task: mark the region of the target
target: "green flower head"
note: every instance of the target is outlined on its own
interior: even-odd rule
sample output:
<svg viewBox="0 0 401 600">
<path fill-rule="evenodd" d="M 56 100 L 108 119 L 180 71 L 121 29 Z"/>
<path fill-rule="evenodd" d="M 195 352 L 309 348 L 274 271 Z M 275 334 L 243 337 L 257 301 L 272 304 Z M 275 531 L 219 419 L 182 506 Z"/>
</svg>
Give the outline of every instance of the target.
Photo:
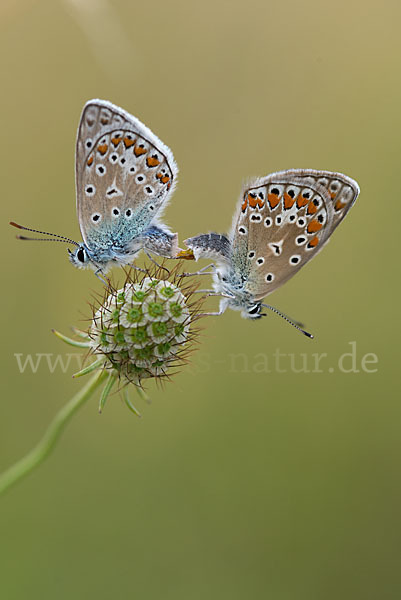
<svg viewBox="0 0 401 600">
<path fill-rule="evenodd" d="M 115 290 L 110 284 L 101 306 L 94 307 L 94 316 L 89 332 L 93 354 L 105 356 L 107 368 L 116 374 L 120 380 L 140 385 L 144 379 L 163 377 L 168 374 L 170 366 L 182 364 L 194 338 L 193 323 L 199 317 L 200 300 L 194 301 L 192 286 L 181 287 L 182 282 L 188 283 L 176 274 L 171 277 L 170 272 L 165 279 L 150 275 L 133 280 L 130 273 L 123 287 Z"/>
</svg>

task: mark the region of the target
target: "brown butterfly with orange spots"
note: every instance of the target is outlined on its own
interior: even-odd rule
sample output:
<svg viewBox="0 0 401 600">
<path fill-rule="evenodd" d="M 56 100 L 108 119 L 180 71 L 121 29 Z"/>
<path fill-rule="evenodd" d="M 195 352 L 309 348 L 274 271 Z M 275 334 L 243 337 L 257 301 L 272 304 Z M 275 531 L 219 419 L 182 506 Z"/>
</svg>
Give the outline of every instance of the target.
<svg viewBox="0 0 401 600">
<path fill-rule="evenodd" d="M 220 315 L 228 308 L 241 311 L 242 317 L 255 319 L 265 316 L 261 311 L 263 307 L 269 308 L 284 318 L 309 337 L 313 337 L 285 315 L 270 305 L 262 304 L 261 300 L 282 285 L 319 252 L 354 203 L 359 193 L 359 186 L 354 180 L 340 173 L 326 171 L 294 169 L 279 172 L 251 181 L 244 187 L 235 212 L 231 233 L 227 236 L 214 233 L 200 235 L 185 240 L 189 250 L 178 255 L 187 258 L 214 258 L 219 266 L 210 265 L 197 273 L 212 273 L 214 284 L 210 294 L 222 296 L 218 312 L 208 315 Z"/>
<path fill-rule="evenodd" d="M 105 100 L 94 99 L 85 103 L 79 124 L 76 145 L 76 179 L 77 213 L 83 242 L 79 243 L 66 237 L 25 227 L 14 222 L 9 223 L 19 229 L 50 236 L 46 239 L 76 246 L 74 253 L 68 250 L 71 263 L 78 268 L 91 267 L 101 280 L 109 268 L 115 265 L 130 265 L 142 249 L 152 261 L 149 251 L 161 257 L 175 258 L 178 251 L 178 234 L 172 232 L 160 219 L 163 211 L 171 197 L 177 181 L 178 169 L 171 150 L 139 120 L 119 107 Z M 19 236 L 23 240 L 38 239 Z"/>
</svg>

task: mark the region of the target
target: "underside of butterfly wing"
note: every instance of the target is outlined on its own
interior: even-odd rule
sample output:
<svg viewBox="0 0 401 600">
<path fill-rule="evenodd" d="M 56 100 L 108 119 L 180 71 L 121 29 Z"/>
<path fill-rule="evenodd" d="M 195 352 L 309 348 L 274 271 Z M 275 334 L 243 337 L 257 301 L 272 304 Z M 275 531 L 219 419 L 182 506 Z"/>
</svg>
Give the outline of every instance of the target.
<svg viewBox="0 0 401 600">
<path fill-rule="evenodd" d="M 360 192 L 357 182 L 351 178 L 341 173 L 308 169 L 293 169 L 272 174 L 275 177 L 284 177 L 287 181 L 295 178 L 299 179 L 306 185 L 313 185 L 317 183 L 328 191 L 333 209 L 333 221 L 331 234 L 344 218 L 355 202 Z"/>
<path fill-rule="evenodd" d="M 178 170 L 171 152 L 150 130 L 134 117 L 110 103 L 98 99 L 85 104 L 78 131 L 76 157 L 77 212 L 83 240 L 93 254 L 98 257 L 116 254 L 129 254 L 138 250 L 142 245 L 141 236 L 151 224 L 155 225 L 173 190 L 177 180 Z"/>
<path fill-rule="evenodd" d="M 321 249 L 339 223 L 345 216 L 357 197 L 359 189 L 356 183 L 342 174 L 308 170 L 294 170 L 276 173 L 249 183 L 244 190 L 234 219 L 231 237 L 233 250 L 232 255 L 232 265 L 235 272 L 244 282 L 244 288 L 256 300 L 260 300 L 279 287 L 289 279 Z"/>
</svg>

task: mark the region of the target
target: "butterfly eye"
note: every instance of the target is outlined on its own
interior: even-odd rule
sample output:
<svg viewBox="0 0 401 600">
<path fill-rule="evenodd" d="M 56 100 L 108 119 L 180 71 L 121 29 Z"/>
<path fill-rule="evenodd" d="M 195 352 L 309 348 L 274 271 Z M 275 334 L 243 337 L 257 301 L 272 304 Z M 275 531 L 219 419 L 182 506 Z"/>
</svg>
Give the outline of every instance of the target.
<svg viewBox="0 0 401 600">
<path fill-rule="evenodd" d="M 261 308 L 260 304 L 256 304 L 247 309 L 248 314 L 254 315 L 255 314 L 259 314 Z"/>
<path fill-rule="evenodd" d="M 78 260 L 82 263 L 86 262 L 85 261 L 85 254 L 83 248 L 80 248 L 77 252 L 77 254 L 76 255 Z"/>
</svg>

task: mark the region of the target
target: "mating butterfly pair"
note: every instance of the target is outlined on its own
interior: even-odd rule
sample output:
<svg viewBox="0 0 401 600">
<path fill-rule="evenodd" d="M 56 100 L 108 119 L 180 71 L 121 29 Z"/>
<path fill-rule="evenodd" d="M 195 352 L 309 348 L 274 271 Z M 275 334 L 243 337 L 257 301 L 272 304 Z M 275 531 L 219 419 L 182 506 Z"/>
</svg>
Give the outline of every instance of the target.
<svg viewBox="0 0 401 600">
<path fill-rule="evenodd" d="M 53 238 L 77 246 L 74 252 L 69 251 L 70 260 L 77 267 L 92 267 L 97 274 L 106 272 L 113 264 L 123 265 L 131 263 L 141 249 L 167 258 L 213 258 L 219 265 L 212 269 L 215 293 L 222 295 L 219 314 L 227 307 L 242 311 L 243 317 L 260 318 L 262 305 L 261 300 L 290 278 L 320 250 L 356 200 L 360 189 L 355 181 L 339 173 L 310 170 L 287 170 L 248 182 L 242 193 L 234 217 L 231 233 L 227 236 L 214 233 L 200 235 L 186 240 L 189 251 L 180 252 L 177 234 L 171 232 L 159 219 L 176 185 L 178 169 L 171 151 L 139 120 L 107 101 L 91 100 L 84 107 L 79 125 L 76 146 L 76 184 L 77 212 L 83 243 L 79 244 L 62 236 L 40 232 Z M 12 223 L 16 227 L 30 231 L 37 231 Z"/>
</svg>

